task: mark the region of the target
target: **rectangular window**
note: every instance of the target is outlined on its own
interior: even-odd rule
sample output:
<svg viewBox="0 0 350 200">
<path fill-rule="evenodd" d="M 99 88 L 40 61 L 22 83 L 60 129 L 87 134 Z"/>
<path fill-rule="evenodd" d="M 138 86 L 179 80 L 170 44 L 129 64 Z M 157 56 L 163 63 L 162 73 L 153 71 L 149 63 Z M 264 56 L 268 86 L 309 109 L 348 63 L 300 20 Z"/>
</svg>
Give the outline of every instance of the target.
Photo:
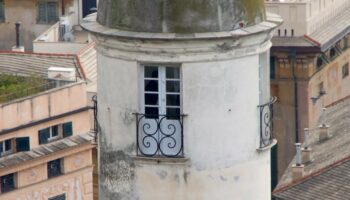
<svg viewBox="0 0 350 200">
<path fill-rule="evenodd" d="M 72 135 L 73 133 L 73 131 L 72 122 L 68 122 L 66 123 L 60 124 L 49 127 L 39 130 L 39 144 L 46 144 L 46 143 L 54 141 L 58 139 L 68 137 Z"/>
<path fill-rule="evenodd" d="M 342 70 L 342 77 L 343 79 L 347 77 L 349 74 L 349 63 L 345 63 L 347 64 L 343 65 Z"/>
<path fill-rule="evenodd" d="M 62 195 L 55 196 L 48 199 L 49 200 L 66 200 L 66 194 L 60 194 Z"/>
<path fill-rule="evenodd" d="M 50 178 L 58 176 L 62 174 L 62 159 L 58 159 L 56 160 L 55 160 L 48 162 L 47 166 L 48 178 Z"/>
<path fill-rule="evenodd" d="M 15 174 L 13 173 L 11 174 L 10 174 L 0 177 L 0 179 L 1 185 L 0 183 L 1 189 L 1 193 L 4 193 L 9 192 L 15 189 L 16 188 L 15 179 Z"/>
<path fill-rule="evenodd" d="M 4 4 L 4 0 L 0 0 L 0 22 L 4 22 L 5 20 L 5 11 Z"/>
<path fill-rule="evenodd" d="M 142 93 L 143 98 L 142 105 L 142 109 L 145 114 L 147 118 L 157 118 L 161 115 L 165 115 L 169 119 L 173 118 L 178 119 L 181 112 L 181 85 L 180 68 L 171 66 L 144 66 L 143 69 L 144 76 L 143 77 L 143 89 Z"/>
<path fill-rule="evenodd" d="M 182 149 L 183 145 L 182 137 L 183 133 L 182 130 L 181 99 L 181 74 L 180 67 L 168 65 L 145 65 L 141 67 L 140 86 L 140 98 L 141 96 L 140 105 L 141 114 L 138 115 L 138 153 L 144 156 L 159 156 L 174 157 L 183 155 Z"/>
<path fill-rule="evenodd" d="M 54 23 L 58 21 L 58 5 L 57 1 L 47 1 L 41 0 L 43 1 L 39 1 L 37 5 L 37 23 L 47 24 L 50 23 Z"/>
<path fill-rule="evenodd" d="M 0 157 L 12 153 L 12 140 L 10 139 L 3 141 L 0 142 Z"/>
</svg>

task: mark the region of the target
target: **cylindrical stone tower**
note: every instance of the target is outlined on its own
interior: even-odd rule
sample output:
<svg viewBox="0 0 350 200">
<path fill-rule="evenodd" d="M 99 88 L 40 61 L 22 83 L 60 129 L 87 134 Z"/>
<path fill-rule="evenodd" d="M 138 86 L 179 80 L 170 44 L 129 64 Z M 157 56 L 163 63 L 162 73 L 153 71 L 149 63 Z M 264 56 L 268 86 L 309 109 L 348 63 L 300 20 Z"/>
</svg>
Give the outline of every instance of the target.
<svg viewBox="0 0 350 200">
<path fill-rule="evenodd" d="M 100 199 L 144 200 L 225 200 L 229 199 L 250 200 L 270 200 L 270 148 L 275 142 L 271 136 L 271 106 L 269 90 L 269 50 L 274 29 L 282 22 L 278 16 L 265 13 L 264 0 L 100 0 L 98 14 L 86 17 L 81 26 L 93 34 L 98 54 L 98 105 L 99 141 Z"/>
</svg>

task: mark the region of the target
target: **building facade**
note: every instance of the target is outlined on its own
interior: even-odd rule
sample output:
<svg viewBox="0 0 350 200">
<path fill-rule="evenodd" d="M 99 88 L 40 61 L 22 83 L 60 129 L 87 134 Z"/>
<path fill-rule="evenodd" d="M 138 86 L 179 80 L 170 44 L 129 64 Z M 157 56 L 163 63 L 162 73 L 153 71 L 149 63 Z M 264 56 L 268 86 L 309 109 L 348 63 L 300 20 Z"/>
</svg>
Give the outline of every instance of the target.
<svg viewBox="0 0 350 200">
<path fill-rule="evenodd" d="M 16 53 L 2 52 L 0 55 L 2 62 L 0 66 L 0 76 L 2 81 L 4 74 L 12 73 L 22 77 L 18 80 L 24 80 L 33 72 L 44 79 L 45 83 L 34 88 L 17 89 L 14 93 L 4 94 L 3 90 L 6 85 L 2 85 L 0 111 L 0 199 L 9 200 L 26 200 L 33 199 L 56 200 L 75 199 L 79 200 L 88 199 L 96 199 L 97 192 L 94 188 L 96 168 L 96 157 L 95 135 L 93 131 L 93 114 L 85 81 L 74 82 L 84 77 L 76 64 L 76 57 L 67 55 Z M 63 80 L 71 68 L 78 75 L 73 77 L 73 81 Z M 55 66 L 56 70 L 53 74 L 47 64 L 51 62 L 51 66 Z M 21 97 L 16 96 L 21 92 Z"/>
<path fill-rule="evenodd" d="M 271 53 L 271 91 L 273 95 L 279 97 L 274 114 L 274 126 L 277 138 L 279 142 L 277 149 L 277 154 L 276 161 L 278 165 L 277 177 L 281 177 L 291 160 L 295 154 L 294 143 L 303 141 L 303 129 L 307 127 L 313 129 L 317 126 L 322 108 L 348 95 L 346 91 L 347 86 L 342 78 L 337 78 L 343 76 L 340 68 L 344 66 L 345 74 L 346 70 L 349 36 L 349 12 L 350 2 L 345 0 L 336 0 L 332 1 L 318 0 L 311 0 L 299 1 L 286 0 L 282 1 L 265 1 L 266 6 L 268 11 L 278 14 L 283 18 L 284 22 L 276 32 L 272 41 L 273 45 Z M 331 68 L 337 68 L 329 78 L 323 74 L 330 73 Z M 315 102 L 311 101 L 312 97 Z"/>
<path fill-rule="evenodd" d="M 271 106 L 269 86 L 269 51 L 274 30 L 282 21 L 278 15 L 266 15 L 263 1 L 239 1 L 225 0 L 220 2 L 211 0 L 201 1 L 143 1 L 100 1 L 98 14 L 86 17 L 81 27 L 91 32 L 96 43 L 98 68 L 98 100 L 100 183 L 100 199 L 233 199 L 270 199 L 270 149 L 276 142 L 270 136 L 270 110 Z"/>
<path fill-rule="evenodd" d="M 20 44 L 24 46 L 26 50 L 31 51 L 33 48 L 32 41 L 54 24 L 63 16 L 69 17 L 74 29 L 75 28 L 79 28 L 79 22 L 84 16 L 88 14 L 88 10 L 93 7 L 96 7 L 96 1 L 88 0 L 21 0 L 17 1 L 11 0 L 0 0 L 0 29 L 1 33 L 0 38 L 1 41 L 0 46 L 0 50 L 10 50 L 16 44 L 15 29 L 15 22 L 21 22 L 20 36 L 21 40 Z"/>
</svg>

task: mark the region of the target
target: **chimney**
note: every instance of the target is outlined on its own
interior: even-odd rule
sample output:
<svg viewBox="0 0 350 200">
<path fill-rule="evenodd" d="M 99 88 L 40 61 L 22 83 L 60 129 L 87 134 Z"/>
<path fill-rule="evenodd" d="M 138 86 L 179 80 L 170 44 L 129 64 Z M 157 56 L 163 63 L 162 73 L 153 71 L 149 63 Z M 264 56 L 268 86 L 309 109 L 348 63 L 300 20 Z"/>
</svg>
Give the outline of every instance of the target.
<svg viewBox="0 0 350 200">
<path fill-rule="evenodd" d="M 15 24 L 16 30 L 16 46 L 12 47 L 12 51 L 20 52 L 24 52 L 25 51 L 24 46 L 20 46 L 20 33 L 19 31 L 21 23 L 18 20 Z"/>
<path fill-rule="evenodd" d="M 326 108 L 322 108 L 321 123 L 321 125 L 319 125 L 319 141 L 321 142 L 328 139 L 329 138 L 330 138 L 329 132 L 328 128 L 329 130 L 329 125 L 326 124 L 325 116 L 326 112 Z"/>
<path fill-rule="evenodd" d="M 302 164 L 306 164 L 307 163 L 312 162 L 311 147 L 310 149 L 309 142 L 309 130 L 310 129 L 306 128 L 304 130 L 304 141 L 303 148 L 301 150 L 301 154 Z"/>
<path fill-rule="evenodd" d="M 301 143 L 297 143 L 295 144 L 296 148 L 296 162 L 292 167 L 292 177 L 293 181 L 302 178 L 304 175 L 304 166 L 301 162 Z"/>
</svg>

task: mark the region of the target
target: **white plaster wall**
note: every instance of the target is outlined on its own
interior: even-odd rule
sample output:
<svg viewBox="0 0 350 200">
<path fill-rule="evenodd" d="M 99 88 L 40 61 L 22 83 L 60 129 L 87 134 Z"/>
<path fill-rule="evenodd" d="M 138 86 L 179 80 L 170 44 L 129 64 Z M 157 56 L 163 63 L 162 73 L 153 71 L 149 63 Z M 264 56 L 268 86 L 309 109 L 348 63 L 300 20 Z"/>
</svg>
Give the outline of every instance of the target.
<svg viewBox="0 0 350 200">
<path fill-rule="evenodd" d="M 156 162 L 144 163 L 134 159 L 135 165 L 133 169 L 127 167 L 121 171 L 135 173 L 134 177 L 125 175 L 120 179 L 108 182 L 109 189 L 119 193 L 124 193 L 130 195 L 125 199 L 132 199 L 138 197 L 142 199 L 196 199 L 200 200 L 213 199 L 255 199 L 259 200 L 270 199 L 270 158 L 269 151 L 258 153 L 257 149 L 259 145 L 259 111 L 257 107 L 259 103 L 259 54 L 255 55 L 222 61 L 200 62 L 182 62 L 181 67 L 183 78 L 183 112 L 189 116 L 185 117 L 184 128 L 184 139 L 185 157 L 190 159 L 186 163 L 160 164 Z M 136 132 L 135 117 L 131 113 L 138 111 L 138 77 L 139 63 L 135 60 L 124 60 L 105 56 L 98 53 L 98 87 L 99 119 L 102 130 L 102 148 L 108 151 L 123 151 L 133 157 L 136 151 Z M 104 163 L 103 159 L 100 165 L 109 168 L 120 169 L 120 163 Z"/>
</svg>

